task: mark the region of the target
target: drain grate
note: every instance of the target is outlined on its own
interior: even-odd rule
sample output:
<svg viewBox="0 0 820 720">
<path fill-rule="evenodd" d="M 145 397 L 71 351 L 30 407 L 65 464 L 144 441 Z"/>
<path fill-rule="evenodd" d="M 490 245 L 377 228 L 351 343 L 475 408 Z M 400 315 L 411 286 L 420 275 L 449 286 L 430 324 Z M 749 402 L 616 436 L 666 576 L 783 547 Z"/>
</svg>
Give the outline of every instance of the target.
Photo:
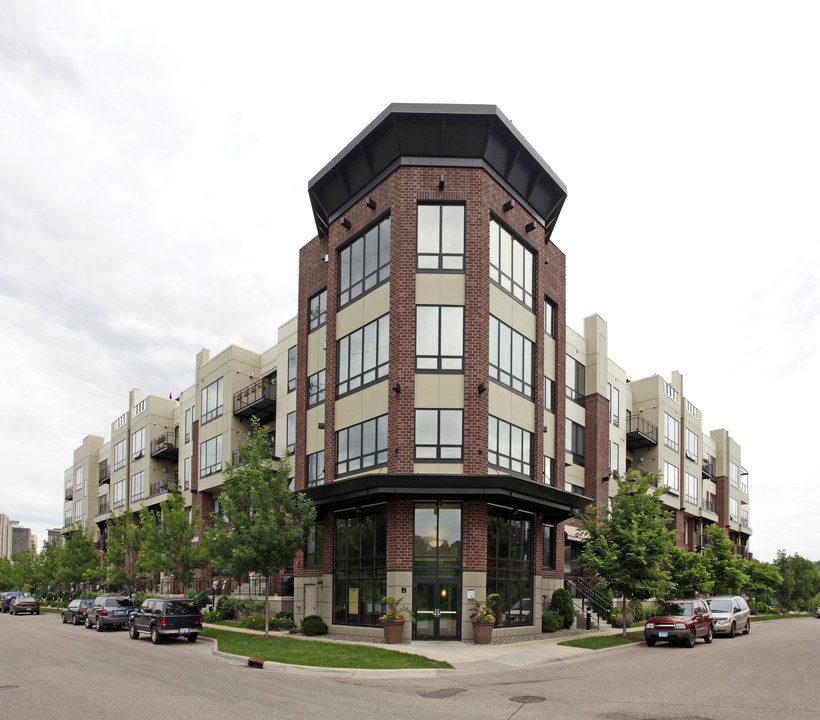
<svg viewBox="0 0 820 720">
<path fill-rule="evenodd" d="M 530 704 L 544 702 L 546 698 L 539 696 L 518 696 L 516 697 L 510 698 L 510 701 L 517 703 L 526 704 Z"/>
</svg>

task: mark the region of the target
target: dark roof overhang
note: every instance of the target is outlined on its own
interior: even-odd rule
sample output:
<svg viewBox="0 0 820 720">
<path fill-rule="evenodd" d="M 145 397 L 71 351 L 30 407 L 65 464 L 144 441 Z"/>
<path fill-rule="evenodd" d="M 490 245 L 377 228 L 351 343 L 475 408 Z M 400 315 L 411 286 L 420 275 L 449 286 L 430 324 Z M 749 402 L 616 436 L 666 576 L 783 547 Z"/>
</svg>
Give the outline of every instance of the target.
<svg viewBox="0 0 820 720">
<path fill-rule="evenodd" d="M 381 474 L 376 473 L 345 479 L 306 489 L 305 493 L 320 511 L 329 512 L 379 503 L 397 499 L 412 500 L 416 502 L 443 501 L 452 502 L 479 500 L 541 515 L 546 523 L 553 524 L 566 520 L 577 512 L 582 512 L 592 499 L 540 483 L 507 475 L 437 475 Z"/>
<path fill-rule="evenodd" d="M 319 234 L 326 237 L 330 224 L 397 168 L 403 165 L 482 167 L 537 219 L 545 229 L 545 240 L 549 238 L 567 193 L 565 185 L 495 105 L 391 104 L 308 183 L 308 190 Z"/>
</svg>

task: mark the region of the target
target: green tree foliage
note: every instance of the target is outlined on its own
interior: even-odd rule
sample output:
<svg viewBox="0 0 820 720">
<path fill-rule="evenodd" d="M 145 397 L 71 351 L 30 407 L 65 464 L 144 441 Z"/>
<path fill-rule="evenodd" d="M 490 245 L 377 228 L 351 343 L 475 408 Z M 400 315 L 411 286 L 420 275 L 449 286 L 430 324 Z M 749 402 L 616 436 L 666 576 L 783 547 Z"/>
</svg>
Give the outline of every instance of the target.
<svg viewBox="0 0 820 720">
<path fill-rule="evenodd" d="M 711 592 L 714 584 L 710 566 L 706 557 L 698 553 L 688 552 L 678 546 L 672 546 L 665 567 L 669 574 L 669 580 L 662 590 L 662 595 L 667 598 L 677 598 L 694 597 Z"/>
<path fill-rule="evenodd" d="M 240 464 L 229 467 L 223 474 L 223 485 L 220 501 L 223 515 L 213 515 L 214 524 L 207 534 L 215 571 L 237 578 L 247 573 L 258 574 L 265 578 L 267 587 L 272 576 L 278 573 L 291 563 L 297 551 L 303 548 L 308 529 L 314 522 L 316 513 L 311 501 L 301 493 L 291 492 L 289 488 L 290 465 L 287 455 L 274 468 L 268 429 L 253 418 L 251 433 L 246 443 L 239 449 Z M 269 629 L 269 611 L 267 601 L 265 607 L 265 635 Z"/>
<path fill-rule="evenodd" d="M 749 579 L 743 589 L 751 598 L 768 603 L 768 598 L 774 597 L 783 580 L 780 570 L 776 565 L 755 561 L 749 561 L 746 567 L 746 573 Z"/>
<path fill-rule="evenodd" d="M 44 585 L 40 558 L 32 546 L 15 552 L 12 556 L 13 568 L 13 577 L 15 578 L 17 589 L 35 594 L 39 592 Z"/>
<path fill-rule="evenodd" d="M 85 582 L 97 582 L 103 578 L 103 571 L 100 557 L 95 544 L 92 529 L 77 527 L 63 534 L 64 548 L 57 574 L 57 581 L 69 585 L 79 585 Z"/>
<path fill-rule="evenodd" d="M 785 610 L 804 609 L 810 606 L 812 600 L 820 590 L 820 575 L 815 568 L 812 562 L 796 553 L 787 557 L 784 550 L 779 550 L 774 564 L 776 565 L 782 575 L 782 583 L 775 594 L 781 611 Z"/>
<path fill-rule="evenodd" d="M 574 603 L 571 594 L 565 588 L 558 588 L 553 593 L 550 600 L 549 610 L 557 613 L 561 615 L 563 628 L 571 628 L 575 616 Z"/>
<path fill-rule="evenodd" d="M 142 549 L 143 535 L 141 527 L 134 512 L 129 509 L 116 516 L 110 518 L 107 525 L 108 538 L 107 543 L 107 549 L 104 556 L 104 563 L 107 573 L 107 579 L 109 583 L 124 583 L 128 586 L 130 595 L 134 582 L 138 576 L 138 557 Z"/>
<path fill-rule="evenodd" d="M 716 595 L 738 594 L 748 582 L 749 578 L 745 571 L 748 564 L 743 558 L 733 553 L 733 545 L 722 528 L 716 525 L 709 525 L 705 531 L 707 539 L 707 547 L 704 554 L 710 570 L 713 583 L 712 593 Z"/>
<path fill-rule="evenodd" d="M 674 532 L 667 529 L 672 515 L 661 506 L 661 497 L 667 488 L 654 486 L 659 477 L 651 474 L 642 475 L 633 469 L 617 480 L 618 492 L 612 500 L 611 513 L 605 505 L 588 507 L 582 518 L 582 528 L 587 537 L 581 556 L 581 566 L 605 579 L 611 589 L 622 594 L 622 611 L 625 615 L 627 599 L 634 597 L 641 599 L 654 595 L 668 580 L 668 573 L 663 567 L 674 541 Z M 626 626 L 622 632 L 626 636 Z"/>
<path fill-rule="evenodd" d="M 13 566 L 9 558 L 4 557 L 0 557 L 0 592 L 14 590 L 14 583 Z"/>
</svg>

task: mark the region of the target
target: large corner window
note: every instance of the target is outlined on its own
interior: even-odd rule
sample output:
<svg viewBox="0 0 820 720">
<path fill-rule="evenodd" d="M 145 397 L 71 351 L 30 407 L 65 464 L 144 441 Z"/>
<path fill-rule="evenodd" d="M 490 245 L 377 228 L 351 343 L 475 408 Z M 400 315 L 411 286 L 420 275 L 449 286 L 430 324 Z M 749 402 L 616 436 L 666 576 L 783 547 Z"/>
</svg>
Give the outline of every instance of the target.
<svg viewBox="0 0 820 720">
<path fill-rule="evenodd" d="M 122 480 L 114 484 L 113 489 L 113 508 L 118 509 L 125 506 L 126 500 L 126 481 Z"/>
<path fill-rule="evenodd" d="M 698 482 L 697 478 L 689 473 L 686 473 L 685 477 L 686 481 L 685 490 L 685 501 L 696 506 L 698 503 Z"/>
<path fill-rule="evenodd" d="M 577 465 L 584 466 L 585 462 L 585 427 L 567 418 L 565 419 L 565 448 L 567 452 L 571 454 L 573 463 Z"/>
<path fill-rule="evenodd" d="M 665 417 L 664 432 L 664 444 L 672 450 L 678 453 L 679 449 L 680 424 L 678 419 L 675 418 L 667 413 L 664 413 Z"/>
<path fill-rule="evenodd" d="M 488 512 L 487 547 L 487 594 L 497 593 L 496 626 L 512 626 L 533 625 L 532 576 L 533 572 L 532 549 L 532 530 L 533 524 L 531 516 L 503 508 L 491 507 Z"/>
<path fill-rule="evenodd" d="M 669 493 L 678 496 L 680 493 L 680 471 L 677 466 L 665 461 L 664 466 L 663 484 L 667 486 Z"/>
<path fill-rule="evenodd" d="M 337 343 L 337 397 L 342 396 L 387 377 L 389 370 L 389 313 L 340 339 Z"/>
<path fill-rule="evenodd" d="M 551 337 L 555 337 L 556 327 L 557 306 L 554 302 L 547 298 L 544 299 L 544 333 Z"/>
<path fill-rule="evenodd" d="M 420 461 L 461 461 L 463 456 L 463 409 L 415 409 L 415 460 Z"/>
<path fill-rule="evenodd" d="M 308 331 L 311 332 L 326 324 L 327 316 L 327 289 L 323 290 L 309 299 L 308 304 Z"/>
<path fill-rule="evenodd" d="M 223 377 L 217 380 L 201 390 L 201 424 L 203 425 L 220 416 L 223 414 Z"/>
<path fill-rule="evenodd" d="M 336 473 L 337 477 L 369 468 L 387 464 L 387 439 L 388 417 L 386 414 L 343 429 L 336 432 Z"/>
<path fill-rule="evenodd" d="M 145 493 L 144 472 L 142 471 L 131 476 L 131 488 L 130 498 L 132 503 L 143 499 Z"/>
<path fill-rule="evenodd" d="M 222 435 L 217 436 L 200 444 L 200 477 L 204 478 L 222 470 L 223 450 Z"/>
<path fill-rule="evenodd" d="M 529 398 L 533 397 L 533 343 L 527 338 L 498 319 L 491 315 L 489 319 L 489 376 L 506 387 Z"/>
<path fill-rule="evenodd" d="M 321 568 L 323 565 L 323 549 L 324 523 L 321 521 L 312 525 L 308 530 L 306 539 L 305 558 L 305 568 Z"/>
<path fill-rule="evenodd" d="M 566 357 L 566 397 L 581 405 L 584 405 L 585 399 L 585 366 L 568 354 Z"/>
<path fill-rule="evenodd" d="M 115 471 L 123 468 L 126 464 L 126 453 L 127 441 L 124 439 L 115 444 L 114 449 L 114 459 L 113 470 Z"/>
<path fill-rule="evenodd" d="M 387 535 L 387 520 L 384 506 L 357 511 L 353 510 L 334 515 L 334 551 L 333 620 L 335 624 L 367 626 L 378 626 L 382 610 L 381 598 L 387 595 L 386 573 Z"/>
<path fill-rule="evenodd" d="M 296 389 L 297 375 L 297 347 L 295 346 L 289 348 L 287 356 L 287 392 L 290 393 Z"/>
<path fill-rule="evenodd" d="M 687 458 L 693 462 L 698 462 L 699 455 L 698 450 L 698 435 L 692 430 L 686 427 L 685 438 L 685 453 Z"/>
<path fill-rule="evenodd" d="M 524 243 L 498 224 L 495 220 L 490 220 L 490 278 L 493 283 L 527 307 L 533 310 L 533 285 L 534 281 L 533 260 L 533 253 Z"/>
<path fill-rule="evenodd" d="M 325 382 L 326 372 L 324 369 L 308 377 L 308 399 L 307 404 L 308 408 L 318 405 L 325 401 L 325 395 L 326 391 Z"/>
<path fill-rule="evenodd" d="M 131 434 L 131 445 L 132 459 L 136 460 L 143 457 L 145 452 L 145 429 L 144 427 Z"/>
<path fill-rule="evenodd" d="M 324 463 L 324 450 L 307 455 L 307 486 L 312 487 L 324 484 L 324 476 L 325 472 Z"/>
<path fill-rule="evenodd" d="M 422 371 L 462 371 L 464 351 L 464 306 L 434 306 L 418 305 L 416 309 L 416 369 Z"/>
<path fill-rule="evenodd" d="M 390 271 L 390 218 L 387 217 L 343 248 L 339 253 L 339 299 L 338 304 L 340 308 L 346 305 L 389 279 Z"/>
<path fill-rule="evenodd" d="M 296 431 L 296 412 L 294 411 L 286 415 L 286 453 L 291 454 L 295 453 Z"/>
<path fill-rule="evenodd" d="M 464 267 L 464 245 L 465 209 L 463 205 L 442 205 L 422 204 L 418 206 L 417 221 L 417 266 L 419 270 L 445 270 L 461 271 Z"/>
<path fill-rule="evenodd" d="M 532 478 L 532 461 L 531 456 L 532 434 L 524 429 L 490 415 L 488 425 L 488 462 L 491 466 L 523 476 Z"/>
</svg>

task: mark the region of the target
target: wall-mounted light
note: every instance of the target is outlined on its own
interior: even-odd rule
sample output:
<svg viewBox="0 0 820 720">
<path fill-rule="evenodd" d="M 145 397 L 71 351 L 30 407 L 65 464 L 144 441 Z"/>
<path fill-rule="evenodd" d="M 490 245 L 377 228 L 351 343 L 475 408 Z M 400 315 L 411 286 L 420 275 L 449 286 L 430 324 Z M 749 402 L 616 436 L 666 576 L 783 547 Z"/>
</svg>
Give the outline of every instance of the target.
<svg viewBox="0 0 820 720">
<path fill-rule="evenodd" d="M 343 217 L 340 222 L 341 226 L 346 229 L 349 230 L 352 226 L 352 222 L 351 224 L 350 220 L 345 217 Z"/>
<path fill-rule="evenodd" d="M 483 382 L 479 384 L 477 389 L 479 394 L 481 394 L 487 391 L 488 387 L 487 382 Z"/>
<path fill-rule="evenodd" d="M 504 203 L 503 208 L 504 212 L 508 212 L 514 208 L 515 208 L 515 201 L 511 199 Z"/>
<path fill-rule="evenodd" d="M 401 388 L 399 382 L 396 381 L 392 381 L 391 386 L 392 390 L 397 393 L 400 393 Z"/>
<path fill-rule="evenodd" d="M 323 430 L 325 429 L 325 423 L 323 422 L 319 422 L 318 425 L 318 429 Z"/>
<path fill-rule="evenodd" d="M 318 577 L 316 585 L 321 587 L 323 584 L 323 579 Z"/>
<path fill-rule="evenodd" d="M 439 191 L 443 191 L 445 187 L 445 177 L 442 173 L 439 178 Z"/>
<path fill-rule="evenodd" d="M 528 233 L 536 229 L 536 222 L 532 221 L 526 224 L 525 229 L 527 233 Z"/>
<path fill-rule="evenodd" d="M 367 197 L 365 203 L 366 207 L 367 207 L 372 210 L 376 209 L 377 205 L 376 201 L 371 197 Z"/>
</svg>

